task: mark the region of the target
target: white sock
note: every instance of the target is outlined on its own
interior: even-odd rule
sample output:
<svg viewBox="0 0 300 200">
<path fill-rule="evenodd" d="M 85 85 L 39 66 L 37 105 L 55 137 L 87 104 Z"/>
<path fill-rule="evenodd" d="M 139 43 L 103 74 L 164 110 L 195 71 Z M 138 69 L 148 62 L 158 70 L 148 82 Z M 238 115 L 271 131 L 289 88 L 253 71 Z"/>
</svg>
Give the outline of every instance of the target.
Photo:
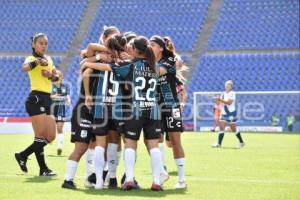
<svg viewBox="0 0 300 200">
<path fill-rule="evenodd" d="M 86 158 L 86 178 L 88 178 L 93 172 L 94 174 L 94 151 L 95 153 L 94 149 L 92 149 L 88 148 L 85 154 Z"/>
<path fill-rule="evenodd" d="M 152 168 L 153 182 L 156 184 L 160 184 L 160 179 L 161 169 L 163 165 L 161 159 L 160 151 L 159 148 L 153 148 L 151 149 L 150 150 L 151 164 Z"/>
<path fill-rule="evenodd" d="M 117 154 L 117 159 L 116 166 L 120 165 L 119 164 L 122 153 L 122 151 L 118 151 Z"/>
<path fill-rule="evenodd" d="M 177 158 L 179 159 L 175 159 L 175 162 L 177 166 L 178 174 L 178 181 L 181 182 L 185 182 L 185 158 Z"/>
<path fill-rule="evenodd" d="M 103 185 L 103 181 L 102 177 L 105 161 L 104 156 L 104 152 L 105 152 L 104 148 L 100 146 L 96 146 L 95 148 L 94 161 L 95 170 L 96 178 L 96 185 L 98 186 Z"/>
<path fill-rule="evenodd" d="M 166 166 L 165 159 L 165 152 L 164 143 L 159 143 L 159 149 L 161 154 L 161 158 L 162 164 L 161 172 L 167 174 L 167 172 L 164 168 L 165 164 Z"/>
<path fill-rule="evenodd" d="M 67 160 L 67 171 L 65 175 L 65 180 L 68 181 L 73 180 L 75 176 L 77 170 L 78 164 L 78 162 L 71 160 Z"/>
<path fill-rule="evenodd" d="M 125 171 L 126 175 L 126 181 L 133 181 L 134 177 L 134 168 L 136 155 L 136 151 L 134 149 L 130 148 L 126 148 L 124 152 Z"/>
<path fill-rule="evenodd" d="M 110 176 L 110 178 L 116 178 L 117 159 L 117 156 L 118 144 L 110 143 L 108 143 L 107 150 L 107 158 L 108 168 L 108 172 Z"/>
<path fill-rule="evenodd" d="M 64 140 L 64 134 L 62 133 L 58 133 L 57 136 L 57 147 L 58 149 L 62 149 L 63 148 Z"/>
</svg>

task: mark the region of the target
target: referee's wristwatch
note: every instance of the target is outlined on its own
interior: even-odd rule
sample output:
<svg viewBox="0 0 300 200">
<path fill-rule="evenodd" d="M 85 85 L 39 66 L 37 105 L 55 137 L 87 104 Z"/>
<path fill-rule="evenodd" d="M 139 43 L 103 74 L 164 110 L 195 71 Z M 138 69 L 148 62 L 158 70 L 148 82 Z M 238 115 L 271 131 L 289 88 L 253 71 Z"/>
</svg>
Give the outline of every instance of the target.
<svg viewBox="0 0 300 200">
<path fill-rule="evenodd" d="M 96 61 L 100 61 L 101 57 L 101 55 L 100 54 L 96 54 L 95 59 L 96 57 Z"/>
</svg>

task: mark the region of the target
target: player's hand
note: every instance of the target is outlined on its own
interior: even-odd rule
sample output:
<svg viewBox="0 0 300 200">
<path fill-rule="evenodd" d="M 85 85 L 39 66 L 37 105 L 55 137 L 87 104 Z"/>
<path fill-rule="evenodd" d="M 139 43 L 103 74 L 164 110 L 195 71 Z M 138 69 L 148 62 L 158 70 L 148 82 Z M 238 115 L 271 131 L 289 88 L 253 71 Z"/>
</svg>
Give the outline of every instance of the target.
<svg viewBox="0 0 300 200">
<path fill-rule="evenodd" d="M 80 73 L 82 74 L 87 67 L 86 63 L 85 63 L 81 65 L 80 66 Z"/>
<path fill-rule="evenodd" d="M 38 63 L 42 66 L 48 66 L 48 62 L 47 59 L 43 58 L 39 58 L 38 61 Z"/>
<path fill-rule="evenodd" d="M 221 100 L 220 96 L 217 96 L 213 98 L 217 101 L 220 101 Z"/>
<path fill-rule="evenodd" d="M 52 73 L 49 71 L 45 69 L 42 69 L 41 73 L 42 75 L 43 76 L 47 78 L 51 78 L 52 77 Z"/>
<path fill-rule="evenodd" d="M 88 49 L 83 49 L 85 50 L 81 50 L 80 53 L 80 57 L 82 58 L 86 58 L 87 50 Z"/>
<path fill-rule="evenodd" d="M 120 54 L 120 58 L 123 60 L 129 60 L 133 59 L 132 55 L 131 57 L 127 52 L 121 52 Z"/>
<path fill-rule="evenodd" d="M 88 95 L 85 97 L 85 103 L 86 107 L 90 110 L 92 109 L 93 100 L 92 96 Z"/>
</svg>

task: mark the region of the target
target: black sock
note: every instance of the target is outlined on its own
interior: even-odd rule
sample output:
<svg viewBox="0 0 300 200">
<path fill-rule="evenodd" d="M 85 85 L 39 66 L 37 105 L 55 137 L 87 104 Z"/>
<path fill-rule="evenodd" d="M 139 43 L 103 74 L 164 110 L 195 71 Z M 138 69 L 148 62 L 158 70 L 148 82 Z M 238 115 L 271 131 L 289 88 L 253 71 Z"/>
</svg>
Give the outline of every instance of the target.
<svg viewBox="0 0 300 200">
<path fill-rule="evenodd" d="M 239 131 L 238 133 L 237 131 L 236 136 L 239 140 L 240 143 L 243 143 L 243 140 Z"/>
<path fill-rule="evenodd" d="M 47 169 L 47 166 L 45 162 L 44 153 L 44 145 L 45 147 L 47 145 L 47 141 L 44 139 L 35 138 L 36 149 L 35 150 L 35 155 L 38 163 L 41 170 L 46 169 Z"/>
<path fill-rule="evenodd" d="M 224 136 L 224 132 L 219 132 L 218 139 L 218 144 L 221 145 L 222 143 L 223 138 Z"/>
<path fill-rule="evenodd" d="M 35 142 L 32 143 L 32 144 L 27 147 L 24 151 L 20 152 L 20 155 L 25 159 L 27 159 L 28 156 L 32 154 L 35 150 Z"/>
</svg>

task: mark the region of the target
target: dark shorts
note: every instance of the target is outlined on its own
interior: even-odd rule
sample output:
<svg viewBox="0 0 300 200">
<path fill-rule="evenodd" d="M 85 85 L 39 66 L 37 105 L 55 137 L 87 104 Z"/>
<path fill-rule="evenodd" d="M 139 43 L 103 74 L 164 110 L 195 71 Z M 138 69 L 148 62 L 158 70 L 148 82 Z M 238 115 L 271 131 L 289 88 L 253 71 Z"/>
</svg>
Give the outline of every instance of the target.
<svg viewBox="0 0 300 200">
<path fill-rule="evenodd" d="M 50 93 L 48 93 L 37 91 L 31 91 L 31 92 L 27 98 L 25 104 L 26 110 L 29 115 L 29 116 L 33 116 L 37 115 L 44 114 L 50 115 L 50 106 L 51 102 L 50 97 Z"/>
<path fill-rule="evenodd" d="M 87 108 L 84 104 L 85 103 L 79 103 L 74 107 L 71 120 L 71 142 L 73 143 L 78 142 L 85 143 L 89 144 L 91 140 L 94 141 L 95 139 L 92 133 L 91 134 L 92 127 L 91 129 L 92 121 L 92 116 Z"/>
<path fill-rule="evenodd" d="M 96 136 L 106 136 L 110 130 L 116 131 L 120 134 L 123 133 L 123 122 L 119 120 L 109 119 L 94 119 L 92 129 L 92 133 Z"/>
<path fill-rule="evenodd" d="M 169 136 L 168 138 L 169 133 L 174 132 L 183 132 L 184 130 L 183 125 L 181 112 L 179 108 L 178 106 L 178 108 L 168 109 L 163 109 L 162 112 L 162 119 L 161 121 L 162 133 L 166 132 L 166 140 L 169 140 Z"/>
<path fill-rule="evenodd" d="M 56 103 L 51 105 L 53 105 L 53 112 L 56 122 L 64 122 L 66 121 L 65 112 L 65 104 L 63 103 Z"/>
<path fill-rule="evenodd" d="M 221 114 L 220 119 L 219 117 L 219 121 L 221 121 L 229 123 L 236 123 L 237 121 L 237 114 L 235 110 L 234 112 L 230 112 L 226 114 Z"/>
<path fill-rule="evenodd" d="M 124 128 L 125 138 L 128 138 L 134 140 L 139 140 L 142 129 L 144 133 L 144 138 L 148 140 L 151 139 L 159 139 L 161 134 L 161 121 L 159 120 L 155 120 L 142 117 L 143 118 L 137 119 L 133 119 L 125 121 Z"/>
</svg>

